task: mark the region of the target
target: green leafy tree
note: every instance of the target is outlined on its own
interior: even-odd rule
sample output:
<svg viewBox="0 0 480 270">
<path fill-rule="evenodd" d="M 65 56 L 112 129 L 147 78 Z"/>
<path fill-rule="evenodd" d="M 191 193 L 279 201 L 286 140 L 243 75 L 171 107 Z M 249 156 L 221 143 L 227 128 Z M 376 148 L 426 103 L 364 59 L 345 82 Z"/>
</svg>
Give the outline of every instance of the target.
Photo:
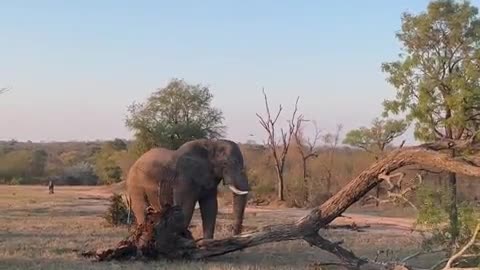
<svg viewBox="0 0 480 270">
<path fill-rule="evenodd" d="M 48 155 L 46 151 L 42 149 L 38 149 L 40 150 L 36 150 L 32 153 L 31 164 L 31 175 L 34 176 L 43 176 L 45 172 L 45 167 L 46 169 Z"/>
<path fill-rule="evenodd" d="M 81 155 L 78 150 L 71 150 L 73 151 L 68 151 L 58 154 L 58 158 L 61 162 L 63 166 L 72 166 L 75 164 L 76 164 L 81 161 L 82 156 Z"/>
<path fill-rule="evenodd" d="M 223 115 L 221 111 L 211 105 L 213 97 L 208 87 L 188 84 L 184 80 L 172 79 L 165 88 L 160 89 L 152 94 L 145 103 L 139 104 L 135 103 L 128 107 L 129 115 L 126 121 L 126 126 L 135 132 L 136 142 L 136 146 L 139 152 L 142 153 L 153 147 L 164 147 L 172 149 L 176 149 L 185 142 L 195 139 L 204 138 L 217 138 L 222 136 L 225 128 L 222 124 L 223 119 Z"/>
<path fill-rule="evenodd" d="M 381 68 L 387 73 L 389 82 L 396 88 L 396 97 L 384 102 L 386 116 L 390 113 L 396 114 L 405 113 L 406 119 L 415 123 L 414 135 L 420 141 L 433 141 L 443 139 L 465 139 L 474 134 L 479 127 L 480 113 L 480 89 L 479 85 L 480 73 L 480 21 L 477 15 L 479 10 L 468 2 L 458 2 L 447 0 L 431 1 L 426 11 L 416 15 L 404 13 L 402 17 L 402 28 L 396 35 L 403 47 L 398 61 L 384 63 Z M 450 229 L 452 237 L 452 244 L 454 244 L 459 234 L 456 192 L 456 175 L 450 172 L 449 177 L 450 202 L 449 209 Z M 452 155 L 459 154 L 452 151 Z"/>
<path fill-rule="evenodd" d="M 12 151 L 0 156 L 0 178 L 8 180 L 15 178 L 23 178 L 27 177 L 31 166 L 31 152 L 27 150 L 15 150 L 17 151 Z"/>
<path fill-rule="evenodd" d="M 342 143 L 355 147 L 360 148 L 372 154 L 377 160 L 384 154 L 386 147 L 390 145 L 393 140 L 404 134 L 408 126 L 407 122 L 404 120 L 384 119 L 376 118 L 371 122 L 371 127 L 361 127 L 357 129 L 350 130 L 346 135 Z M 377 185 L 376 192 L 376 197 L 379 198 L 380 192 L 380 185 Z M 376 205 L 377 207 L 379 205 L 377 200 Z"/>
<path fill-rule="evenodd" d="M 376 159 L 380 158 L 388 146 L 392 143 L 393 140 L 403 135 L 408 127 L 408 123 L 404 120 L 386 119 L 375 118 L 372 122 L 370 127 L 361 127 L 357 129 L 350 130 L 346 135 L 342 143 L 355 147 L 360 148 L 374 155 Z"/>
<path fill-rule="evenodd" d="M 122 181 L 122 170 L 119 165 L 118 158 L 120 152 L 126 152 L 126 150 L 117 150 L 118 148 L 114 142 L 108 142 L 103 145 L 99 151 L 96 156 L 95 167 L 95 171 L 98 176 L 103 184 L 109 184 Z"/>
</svg>

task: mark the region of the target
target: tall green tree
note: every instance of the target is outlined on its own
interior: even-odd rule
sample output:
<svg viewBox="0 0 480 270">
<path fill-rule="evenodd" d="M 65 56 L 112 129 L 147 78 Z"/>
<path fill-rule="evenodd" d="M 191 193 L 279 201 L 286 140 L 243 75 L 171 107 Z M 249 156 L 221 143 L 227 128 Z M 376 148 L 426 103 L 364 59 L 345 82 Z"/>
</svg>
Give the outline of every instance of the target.
<svg viewBox="0 0 480 270">
<path fill-rule="evenodd" d="M 437 0 L 429 3 L 426 11 L 418 14 L 404 13 L 402 17 L 402 28 L 396 35 L 402 45 L 402 52 L 399 60 L 382 64 L 382 70 L 388 74 L 388 81 L 396 88 L 396 97 L 384 102 L 386 114 L 394 114 L 405 113 L 407 119 L 415 123 L 415 137 L 422 141 L 433 141 L 443 139 L 465 139 L 475 133 L 479 126 L 480 92 L 479 82 L 480 76 L 480 21 L 478 17 L 478 9 L 467 2 L 459 2 L 448 0 Z M 453 245 L 459 235 L 456 190 L 456 174 L 450 173 L 449 178 L 450 201 L 449 208 L 450 228 Z M 459 154 L 452 151 L 452 155 Z"/>
<path fill-rule="evenodd" d="M 404 134 L 408 127 L 408 123 L 404 120 L 386 119 L 375 118 L 372 122 L 370 127 L 361 127 L 357 129 L 350 130 L 346 135 L 342 143 L 362 149 L 367 152 L 372 154 L 377 160 L 384 155 L 386 148 L 391 144 L 393 140 Z M 379 198 L 380 192 L 380 185 L 377 185 L 376 192 L 376 197 Z M 376 204 L 378 207 L 378 200 Z"/>
<path fill-rule="evenodd" d="M 136 142 L 137 148 L 141 153 L 151 148 L 160 146 L 171 149 L 175 149 L 184 143 L 193 139 L 206 138 L 218 138 L 222 136 L 225 128 L 222 123 L 224 118 L 222 112 L 211 104 L 213 96 L 208 87 L 197 85 L 188 84 L 184 80 L 172 79 L 167 86 L 151 94 L 151 95 L 145 103 L 139 104 L 134 103 L 128 108 L 129 114 L 126 121 L 126 126 L 135 132 Z"/>
</svg>

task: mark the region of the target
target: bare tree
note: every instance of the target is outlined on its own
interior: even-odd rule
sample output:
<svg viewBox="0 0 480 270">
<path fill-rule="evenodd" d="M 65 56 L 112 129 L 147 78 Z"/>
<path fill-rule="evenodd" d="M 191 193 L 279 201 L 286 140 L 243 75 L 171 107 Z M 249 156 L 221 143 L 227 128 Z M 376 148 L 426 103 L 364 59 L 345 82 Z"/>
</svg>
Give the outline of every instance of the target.
<svg viewBox="0 0 480 270">
<path fill-rule="evenodd" d="M 314 133 L 312 137 L 305 138 L 303 132 L 302 127 L 302 123 L 309 121 L 305 120 L 301 114 L 297 119 L 296 129 L 294 135 L 296 143 L 297 148 L 301 156 L 302 160 L 303 179 L 304 187 L 304 201 L 309 203 L 309 186 L 310 174 L 308 168 L 308 160 L 313 158 L 318 157 L 318 151 L 316 148 L 317 143 L 320 138 L 320 131 L 315 121 L 312 121 L 314 128 Z"/>
<path fill-rule="evenodd" d="M 297 97 L 293 113 L 289 122 L 288 123 L 288 129 L 286 132 L 282 127 L 280 130 L 280 139 L 277 139 L 276 128 L 276 124 L 283 109 L 281 105 L 275 115 L 272 117 L 269 106 L 267 96 L 263 88 L 262 90 L 264 97 L 267 116 L 263 117 L 257 113 L 260 123 L 267 133 L 267 138 L 266 145 L 270 150 L 275 163 L 275 166 L 277 178 L 277 196 L 280 201 L 284 201 L 284 171 L 287 155 L 292 137 L 295 131 L 298 107 L 298 103 L 299 97 Z"/>
<path fill-rule="evenodd" d="M 0 94 L 1 94 L 8 91 L 8 88 L 0 88 Z"/>
<path fill-rule="evenodd" d="M 326 187 L 328 192 L 331 192 L 333 173 L 333 167 L 335 159 L 335 156 L 340 137 L 340 133 L 343 127 L 341 124 L 338 124 L 335 133 L 328 133 L 322 136 L 323 143 L 327 146 L 327 162 L 324 164 L 322 164 L 324 171 L 325 169 L 325 174 L 323 178 L 324 182 L 326 182 Z"/>
</svg>

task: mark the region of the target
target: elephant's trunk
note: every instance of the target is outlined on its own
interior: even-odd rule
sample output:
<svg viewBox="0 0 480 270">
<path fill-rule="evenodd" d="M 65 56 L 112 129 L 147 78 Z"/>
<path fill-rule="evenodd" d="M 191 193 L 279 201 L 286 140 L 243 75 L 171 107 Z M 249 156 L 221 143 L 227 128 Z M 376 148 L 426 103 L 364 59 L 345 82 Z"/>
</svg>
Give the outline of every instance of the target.
<svg viewBox="0 0 480 270">
<path fill-rule="evenodd" d="M 233 194 L 233 208 L 234 222 L 233 227 L 234 235 L 239 235 L 242 231 L 242 227 L 244 215 L 244 211 L 246 206 L 247 200 L 247 195 L 239 195 Z"/>
<path fill-rule="evenodd" d="M 241 234 L 244 215 L 245 208 L 247 203 L 248 197 L 247 195 L 250 189 L 246 175 L 242 172 L 241 172 L 234 176 L 232 175 L 226 175 L 225 179 L 230 189 L 233 193 L 233 207 L 234 225 L 233 223 L 234 235 Z"/>
</svg>

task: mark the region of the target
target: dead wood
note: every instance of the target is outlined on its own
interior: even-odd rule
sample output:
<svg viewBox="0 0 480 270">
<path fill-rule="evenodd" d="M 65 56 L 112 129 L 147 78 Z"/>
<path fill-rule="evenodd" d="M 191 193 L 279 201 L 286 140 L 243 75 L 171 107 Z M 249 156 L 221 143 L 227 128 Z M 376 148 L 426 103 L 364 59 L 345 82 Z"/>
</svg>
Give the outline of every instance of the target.
<svg viewBox="0 0 480 270">
<path fill-rule="evenodd" d="M 350 230 L 358 232 L 365 232 L 365 230 L 364 229 L 372 227 L 369 225 L 364 225 L 360 226 L 353 222 L 352 224 L 336 225 L 330 225 L 325 226 L 325 229 L 331 229 L 335 230 L 339 229 Z"/>
<path fill-rule="evenodd" d="M 313 245 L 333 253 L 347 265 L 357 269 L 395 269 L 395 267 L 405 267 L 402 269 L 410 269 L 400 264 L 376 263 L 357 257 L 350 251 L 341 247 L 339 243 L 332 243 L 318 235 L 318 231 L 326 226 L 378 184 L 382 181 L 382 175 L 388 175 L 401 167 L 414 164 L 446 170 L 465 175 L 480 176 L 480 167 L 462 159 L 455 159 L 446 154 L 438 151 L 447 148 L 459 147 L 455 142 L 443 145 L 431 144 L 414 147 L 405 147 L 394 151 L 384 158 L 375 163 L 351 181 L 337 193 L 321 205 L 311 210 L 309 214 L 293 223 L 267 226 L 254 231 L 224 239 L 204 241 L 196 244 L 191 238 L 189 232 L 177 231 L 183 219 L 180 209 L 174 207 L 168 208 L 162 213 L 154 213 L 149 216 L 149 222 L 143 226 L 139 226 L 132 235 L 115 249 L 96 253 L 96 258 L 105 260 L 125 258 L 127 253 L 129 257 L 141 255 L 145 257 L 176 259 L 202 259 L 220 255 L 267 243 L 291 240 L 302 239 Z"/>
<path fill-rule="evenodd" d="M 373 196 L 367 196 L 362 200 L 363 204 L 364 204 L 371 200 L 376 201 L 377 205 L 390 203 L 398 205 L 398 204 L 405 203 L 409 205 L 418 212 L 417 208 L 407 197 L 420 186 L 423 182 L 423 177 L 421 173 L 416 175 L 417 182 L 405 188 L 402 186 L 403 178 L 405 177 L 405 173 L 401 172 L 390 174 L 391 175 L 383 174 L 377 176 L 382 179 L 387 185 L 386 189 L 387 193 L 385 199 L 381 199 L 377 197 Z M 399 179 L 394 183 L 391 179 L 396 177 Z"/>
<path fill-rule="evenodd" d="M 454 263 L 458 261 L 459 259 L 464 258 L 474 257 L 476 258 L 480 256 L 479 254 L 466 254 L 466 253 L 475 243 L 478 235 L 480 231 L 480 223 L 479 223 L 474 231 L 473 235 L 467 244 L 456 253 L 449 258 L 443 270 L 455 269 L 454 267 Z"/>
<path fill-rule="evenodd" d="M 118 243 L 116 247 L 104 250 L 90 251 L 81 254 L 86 257 L 95 257 L 97 261 L 120 260 L 125 260 L 134 258 L 165 259 L 180 259 L 186 257 L 189 249 L 197 248 L 195 242 L 190 232 L 183 230 L 183 212 L 179 206 L 175 206 L 171 207 L 167 205 L 161 212 L 148 211 L 146 217 L 146 222 L 137 226 L 130 236 Z"/>
</svg>

